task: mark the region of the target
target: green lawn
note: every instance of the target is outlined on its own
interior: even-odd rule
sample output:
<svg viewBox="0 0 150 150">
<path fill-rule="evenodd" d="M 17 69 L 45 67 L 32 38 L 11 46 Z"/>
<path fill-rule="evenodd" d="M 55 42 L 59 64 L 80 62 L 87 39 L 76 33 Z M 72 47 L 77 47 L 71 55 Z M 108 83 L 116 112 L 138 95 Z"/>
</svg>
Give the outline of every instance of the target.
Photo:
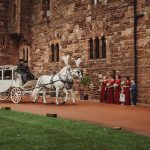
<svg viewBox="0 0 150 150">
<path fill-rule="evenodd" d="M 93 125 L 81 122 L 67 120 L 51 118 L 44 116 L 34 115 L 26 113 L 20 113 L 12 111 L 0 110 L 0 150 L 150 150 L 150 138 L 131 133 L 105 128 L 95 125 Z"/>
</svg>

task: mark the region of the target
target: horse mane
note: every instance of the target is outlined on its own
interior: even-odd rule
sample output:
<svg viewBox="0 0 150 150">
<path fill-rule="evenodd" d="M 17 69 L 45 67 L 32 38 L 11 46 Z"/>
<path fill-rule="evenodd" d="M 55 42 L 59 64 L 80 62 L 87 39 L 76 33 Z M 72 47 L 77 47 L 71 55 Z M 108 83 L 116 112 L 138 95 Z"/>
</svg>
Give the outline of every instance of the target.
<svg viewBox="0 0 150 150">
<path fill-rule="evenodd" d="M 64 67 L 59 71 L 59 74 L 61 74 L 65 71 L 66 71 L 67 68 L 71 66 L 68 65 Z"/>
</svg>

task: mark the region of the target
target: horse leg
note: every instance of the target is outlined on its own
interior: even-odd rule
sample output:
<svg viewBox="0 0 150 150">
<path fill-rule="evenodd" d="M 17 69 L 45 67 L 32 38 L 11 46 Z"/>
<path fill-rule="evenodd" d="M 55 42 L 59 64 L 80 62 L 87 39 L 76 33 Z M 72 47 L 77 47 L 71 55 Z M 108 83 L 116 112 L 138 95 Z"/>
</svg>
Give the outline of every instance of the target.
<svg viewBox="0 0 150 150">
<path fill-rule="evenodd" d="M 65 104 L 68 98 L 68 92 L 66 88 L 64 88 L 63 91 L 66 95 L 64 100 L 63 100 L 62 104 Z"/>
<path fill-rule="evenodd" d="M 38 101 L 39 95 L 38 95 L 40 90 L 42 89 L 40 88 L 35 88 L 32 93 L 32 95 L 31 96 L 35 99 L 32 101 L 37 102 Z"/>
<path fill-rule="evenodd" d="M 47 91 L 44 87 L 43 91 L 43 95 L 42 100 L 44 104 L 48 103 L 46 101 L 46 95 Z"/>
<path fill-rule="evenodd" d="M 58 88 L 56 88 L 56 105 L 59 105 L 58 98 L 60 89 Z"/>
<path fill-rule="evenodd" d="M 73 89 L 71 89 L 70 92 L 72 99 L 73 104 L 75 105 L 76 103 L 74 97 Z"/>
</svg>

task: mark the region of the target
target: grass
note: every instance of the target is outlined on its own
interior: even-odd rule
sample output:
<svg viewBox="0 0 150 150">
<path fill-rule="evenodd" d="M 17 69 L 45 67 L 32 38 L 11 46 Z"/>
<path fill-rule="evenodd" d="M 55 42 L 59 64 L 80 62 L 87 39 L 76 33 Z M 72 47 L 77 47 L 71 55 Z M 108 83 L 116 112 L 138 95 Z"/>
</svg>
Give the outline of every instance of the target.
<svg viewBox="0 0 150 150">
<path fill-rule="evenodd" d="M 150 138 L 135 134 L 122 131 L 113 130 L 108 128 L 104 128 L 96 125 L 92 125 L 87 123 L 67 120 L 51 118 L 44 116 L 35 115 L 27 113 L 20 113 L 12 111 L 0 110 L 0 150 L 146 150 L 150 149 Z"/>
</svg>

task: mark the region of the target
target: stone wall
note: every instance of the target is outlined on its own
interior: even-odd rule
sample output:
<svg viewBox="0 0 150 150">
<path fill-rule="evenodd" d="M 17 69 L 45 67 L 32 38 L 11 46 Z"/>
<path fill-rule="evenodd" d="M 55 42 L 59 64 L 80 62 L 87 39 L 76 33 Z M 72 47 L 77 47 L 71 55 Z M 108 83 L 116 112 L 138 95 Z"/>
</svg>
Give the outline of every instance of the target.
<svg viewBox="0 0 150 150">
<path fill-rule="evenodd" d="M 138 10 L 138 14 L 144 14 L 144 17 L 140 18 L 138 21 L 138 77 L 139 95 L 139 101 L 141 101 L 145 103 L 150 103 L 149 95 L 150 95 L 150 60 L 149 62 L 150 58 L 150 1 L 139 1 Z"/>
<path fill-rule="evenodd" d="M 123 76 L 129 75 L 132 79 L 134 75 L 134 29 L 134 13 L 133 0 L 120 1 L 108 0 L 104 0 L 99 3 L 95 5 L 91 5 L 90 0 L 72 0 L 68 1 L 64 0 L 57 1 L 55 0 L 51 1 L 50 17 L 46 18 L 43 17 L 42 1 L 34 0 L 32 7 L 32 20 L 33 24 L 32 29 L 32 55 L 36 57 L 32 58 L 34 71 L 39 75 L 45 73 L 51 73 L 55 70 L 59 70 L 62 66 L 62 62 L 52 63 L 50 57 L 51 59 L 51 44 L 59 43 L 60 47 L 60 56 L 66 53 L 71 55 L 71 57 L 81 57 L 84 61 L 82 65 L 84 72 L 89 74 L 93 80 L 94 86 L 93 90 L 89 89 L 90 97 L 93 98 L 99 98 L 99 94 L 98 90 L 100 83 L 97 82 L 99 75 L 111 75 L 114 71 L 119 74 Z M 145 84 L 145 82 L 150 82 L 148 81 L 149 75 L 149 66 L 148 61 L 149 55 L 149 26 L 148 26 L 150 19 L 149 11 L 150 7 L 148 1 L 142 0 L 138 5 L 138 11 L 142 13 L 146 13 L 144 17 L 139 20 L 138 35 L 138 75 L 139 97 L 140 101 L 147 102 L 149 97 L 145 95 L 150 94 L 149 90 L 149 85 Z M 89 56 L 88 51 L 89 51 L 88 42 L 89 38 L 93 38 L 97 37 L 101 38 L 104 34 L 107 41 L 107 55 L 106 60 L 99 59 L 95 60 L 89 60 Z M 73 64 L 72 60 L 71 62 L 72 66 Z"/>
<path fill-rule="evenodd" d="M 8 9 L 7 4 L 8 6 L 8 1 L 6 0 L 1 0 L 0 3 L 0 65 L 8 63 L 7 62 L 7 55 L 8 47 L 8 43 L 7 39 L 8 39 L 7 33 L 8 25 Z"/>
<path fill-rule="evenodd" d="M 31 18 L 31 0 L 25 0 L 27 1 L 19 0 L 14 0 L 10 1 L 8 0 L 4 0 L 0 2 L 1 15 L 0 16 L 0 61 L 0 65 L 6 64 L 10 64 L 15 65 L 18 63 L 18 59 L 20 58 L 20 54 L 22 57 L 22 48 L 29 46 L 27 47 L 29 47 L 31 43 Z"/>
<path fill-rule="evenodd" d="M 32 13 L 31 6 L 31 0 L 22 0 L 21 3 L 21 9 L 20 20 L 21 32 L 20 30 L 21 35 L 25 36 L 23 38 L 28 41 L 28 44 L 31 44 L 31 27 L 32 23 L 31 18 L 31 11 Z"/>
<path fill-rule="evenodd" d="M 60 52 L 60 59 L 63 54 L 69 54 L 70 56 L 75 58 L 82 57 L 83 61 L 81 68 L 83 68 L 83 72 L 89 74 L 94 85 L 93 89 L 87 89 L 91 99 L 99 99 L 99 92 L 98 90 L 100 85 L 99 76 L 104 75 L 108 76 L 114 73 L 117 73 L 123 76 L 127 76 L 134 77 L 134 0 L 124 0 L 120 1 L 116 0 L 103 0 L 96 4 L 91 4 L 91 0 L 51 0 L 50 9 L 46 18 L 44 15 L 43 4 L 42 0 L 15 0 L 21 7 L 17 9 L 19 12 L 18 20 L 16 23 L 16 28 L 13 28 L 12 22 L 6 23 L 10 15 L 4 17 L 4 14 L 11 14 L 13 10 L 12 6 L 8 6 L 11 8 L 7 11 L 6 1 L 0 1 L 0 8 L 3 12 L 0 17 L 0 23 L 2 18 L 6 18 L 4 20 L 5 27 L 0 24 L 0 31 L 5 31 L 8 35 L 12 33 L 12 31 L 18 35 L 14 38 L 8 36 L 8 49 L 5 51 L 0 48 L 0 63 L 4 63 L 6 59 L 11 63 L 16 63 L 17 58 L 22 57 L 22 49 L 25 47 L 30 47 L 29 59 L 31 67 L 36 75 L 39 76 L 43 74 L 52 74 L 53 71 L 59 71 L 64 66 L 61 60 L 58 62 L 52 62 L 52 57 L 51 44 L 59 44 Z M 138 14 L 144 14 L 144 16 L 138 20 L 138 41 L 137 39 L 138 47 L 138 83 L 139 93 L 138 98 L 140 102 L 150 103 L 149 97 L 150 91 L 150 84 L 148 79 L 150 78 L 150 60 L 149 62 L 150 54 L 150 2 L 145 0 L 138 1 Z M 102 36 L 105 36 L 107 47 L 106 59 L 99 59 L 89 60 L 89 46 L 88 42 L 90 38 L 98 37 L 100 40 Z M 70 62 L 72 68 L 76 67 L 72 59 Z M 78 89 L 78 82 L 74 88 Z M 7 25 L 9 30 L 7 31 Z"/>
</svg>

